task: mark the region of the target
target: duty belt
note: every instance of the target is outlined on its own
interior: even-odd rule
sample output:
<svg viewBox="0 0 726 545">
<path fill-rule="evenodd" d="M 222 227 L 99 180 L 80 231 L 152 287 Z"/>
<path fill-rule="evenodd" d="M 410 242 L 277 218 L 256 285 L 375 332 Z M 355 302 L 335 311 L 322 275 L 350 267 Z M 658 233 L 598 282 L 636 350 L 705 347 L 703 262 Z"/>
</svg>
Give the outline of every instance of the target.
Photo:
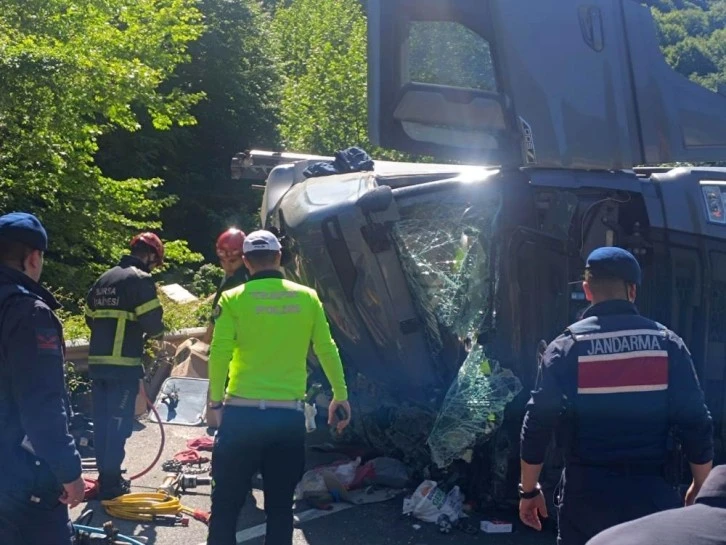
<svg viewBox="0 0 726 545">
<path fill-rule="evenodd" d="M 570 462 L 566 465 L 572 468 L 593 468 L 600 469 L 621 475 L 644 476 L 665 476 L 665 464 L 656 462 L 651 463 L 645 462 L 633 462 L 611 463 L 604 462 L 600 463 L 582 462 Z"/>
<path fill-rule="evenodd" d="M 259 400 L 242 398 L 233 396 L 227 396 L 224 401 L 224 405 L 227 406 L 246 407 L 257 408 L 261 410 L 272 409 L 282 409 L 295 410 L 303 412 L 304 410 L 304 403 L 300 401 Z"/>
</svg>

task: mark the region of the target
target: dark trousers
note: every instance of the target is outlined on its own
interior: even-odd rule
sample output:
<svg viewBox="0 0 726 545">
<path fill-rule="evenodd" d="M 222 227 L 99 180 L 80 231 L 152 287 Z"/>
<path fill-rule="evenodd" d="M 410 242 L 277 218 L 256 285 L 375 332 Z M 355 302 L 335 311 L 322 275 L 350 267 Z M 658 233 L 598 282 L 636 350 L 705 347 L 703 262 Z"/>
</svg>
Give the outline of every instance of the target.
<svg viewBox="0 0 726 545">
<path fill-rule="evenodd" d="M 71 545 L 73 533 L 72 527 L 67 506 L 57 501 L 57 496 L 44 498 L 39 502 L 30 501 L 31 494 L 18 488 L 11 491 L 0 490 L 0 545 Z"/>
<path fill-rule="evenodd" d="M 121 468 L 125 455 L 125 442 L 131 435 L 133 427 L 136 398 L 139 390 L 139 380 L 125 380 L 93 379 L 92 386 L 94 444 L 97 466 L 100 474 L 106 474 L 113 477 L 121 475 Z"/>
<path fill-rule="evenodd" d="M 265 545 L 291 545 L 293 532 L 293 499 L 295 487 L 302 477 L 305 461 L 305 433 L 304 414 L 299 411 L 284 409 L 261 409 L 236 407 L 225 407 L 221 425 L 217 432 L 212 457 L 212 502 L 207 545 L 236 545 L 236 525 L 239 514 L 251 489 L 251 480 L 258 471 L 262 473 L 265 511 L 267 525 Z"/>
<path fill-rule="evenodd" d="M 657 512 L 680 507 L 683 503 L 674 489 L 660 475 L 627 474 L 602 468 L 576 466 L 564 469 L 560 486 L 560 497 L 558 507 L 558 545 L 585 545 L 587 541 L 607 528 Z"/>
</svg>

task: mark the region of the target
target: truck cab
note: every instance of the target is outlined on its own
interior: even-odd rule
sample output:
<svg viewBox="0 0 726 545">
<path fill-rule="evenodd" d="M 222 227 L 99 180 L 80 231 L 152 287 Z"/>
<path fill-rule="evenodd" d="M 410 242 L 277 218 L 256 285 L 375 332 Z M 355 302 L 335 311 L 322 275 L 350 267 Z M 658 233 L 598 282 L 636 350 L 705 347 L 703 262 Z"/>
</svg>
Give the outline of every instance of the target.
<svg viewBox="0 0 726 545">
<path fill-rule="evenodd" d="M 466 464 L 489 501 L 516 500 L 519 428 L 525 404 L 536 381 L 541 350 L 587 307 L 581 285 L 585 257 L 596 247 L 613 244 L 630 250 L 641 263 L 645 278 L 636 302 L 642 313 L 675 330 L 689 346 L 716 425 L 718 461 L 724 461 L 726 377 L 726 168 L 711 165 L 726 164 L 726 96 L 701 87 L 674 72 L 662 57 L 650 11 L 633 0 L 594 0 L 584 5 L 574 0 L 368 0 L 369 134 L 376 145 L 426 157 L 424 162 L 376 162 L 373 170 L 318 177 L 305 175 L 307 167 L 325 157 L 256 157 L 270 167 L 261 214 L 262 225 L 285 235 L 287 276 L 318 289 L 345 363 L 353 404 L 355 433 L 380 451 L 403 459 L 418 469 L 428 465 L 441 472 Z M 550 476 L 556 483 L 557 451 L 553 449 Z"/>
</svg>

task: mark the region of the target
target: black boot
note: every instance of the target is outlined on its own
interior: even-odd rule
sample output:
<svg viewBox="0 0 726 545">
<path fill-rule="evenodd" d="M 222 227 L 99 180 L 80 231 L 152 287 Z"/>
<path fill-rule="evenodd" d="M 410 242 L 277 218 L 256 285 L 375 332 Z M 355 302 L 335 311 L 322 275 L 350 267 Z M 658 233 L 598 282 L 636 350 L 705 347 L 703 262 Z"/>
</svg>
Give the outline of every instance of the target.
<svg viewBox="0 0 726 545">
<path fill-rule="evenodd" d="M 99 500 L 109 500 L 130 493 L 130 481 L 123 479 L 120 472 L 111 474 L 107 473 L 103 473 L 99 475 Z"/>
</svg>

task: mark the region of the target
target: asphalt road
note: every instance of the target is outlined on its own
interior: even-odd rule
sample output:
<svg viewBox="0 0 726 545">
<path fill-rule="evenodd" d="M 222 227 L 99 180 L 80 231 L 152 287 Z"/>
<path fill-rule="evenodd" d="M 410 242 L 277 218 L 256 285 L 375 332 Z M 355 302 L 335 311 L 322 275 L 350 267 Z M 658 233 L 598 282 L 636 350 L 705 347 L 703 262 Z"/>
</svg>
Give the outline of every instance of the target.
<svg viewBox="0 0 726 545">
<path fill-rule="evenodd" d="M 441 534 L 435 525 L 415 520 L 401 515 L 403 495 L 382 503 L 364 505 L 336 504 L 333 511 L 316 510 L 307 505 L 296 506 L 297 521 L 294 537 L 295 545 L 422 545 L 477 544 L 483 541 L 495 545 L 555 545 L 555 536 L 551 531 L 535 532 L 516 523 L 516 512 L 499 514 L 499 518 L 515 522 L 513 534 L 486 534 L 482 532 L 472 536 L 455 529 L 449 534 Z M 147 545 L 205 545 L 207 529 L 204 524 L 192 519 L 187 527 L 171 527 L 114 519 L 108 516 L 98 502 L 93 501 L 72 510 L 73 519 L 89 508 L 95 512 L 90 526 L 99 527 L 108 520 L 112 520 L 122 533 L 130 536 L 147 538 Z M 157 423 L 141 420 L 127 446 L 126 468 L 129 476 L 138 473 L 153 461 L 159 446 L 160 435 Z M 248 502 L 242 511 L 238 523 L 238 542 L 247 545 L 261 545 L 264 541 L 264 499 L 261 490 L 253 489 L 255 502 Z M 167 439 L 161 461 L 169 459 L 177 452 L 186 449 L 186 441 L 210 434 L 205 427 L 187 427 L 175 425 L 165 427 Z M 210 511 L 210 488 L 205 486 L 185 492 L 181 503 L 192 508 Z M 159 464 L 153 471 L 133 483 L 132 492 L 154 492 L 161 484 L 165 475 Z M 308 466 L 313 467 L 340 459 L 342 455 L 309 451 Z M 481 516 L 473 515 L 471 521 L 477 525 Z"/>
</svg>

